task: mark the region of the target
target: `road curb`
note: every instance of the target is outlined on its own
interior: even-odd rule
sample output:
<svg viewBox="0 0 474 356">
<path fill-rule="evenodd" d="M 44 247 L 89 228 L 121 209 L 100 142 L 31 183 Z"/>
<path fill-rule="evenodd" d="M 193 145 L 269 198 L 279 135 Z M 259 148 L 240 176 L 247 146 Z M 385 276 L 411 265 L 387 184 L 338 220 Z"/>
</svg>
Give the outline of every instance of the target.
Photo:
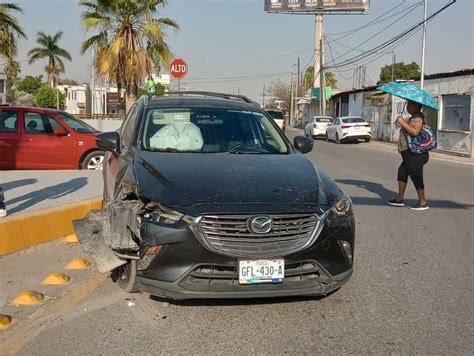
<svg viewBox="0 0 474 356">
<path fill-rule="evenodd" d="M 20 214 L 14 216 L 3 218 L 0 223 L 0 256 L 2 256 L 49 241 L 74 233 L 72 221 L 86 216 L 90 210 L 102 208 L 102 198 L 96 198 L 42 210 L 37 212 Z"/>
</svg>

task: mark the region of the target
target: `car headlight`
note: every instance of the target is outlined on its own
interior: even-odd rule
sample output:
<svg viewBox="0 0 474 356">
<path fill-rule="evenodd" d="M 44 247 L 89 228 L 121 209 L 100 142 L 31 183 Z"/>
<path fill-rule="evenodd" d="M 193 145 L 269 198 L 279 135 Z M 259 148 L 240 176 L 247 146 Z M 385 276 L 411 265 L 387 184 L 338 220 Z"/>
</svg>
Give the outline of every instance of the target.
<svg viewBox="0 0 474 356">
<path fill-rule="evenodd" d="M 352 202 L 349 196 L 345 195 L 343 195 L 331 209 L 328 214 L 328 218 L 331 219 L 338 219 L 352 214 Z"/>
<path fill-rule="evenodd" d="M 151 221 L 162 224 L 167 224 L 171 225 L 177 223 L 184 215 L 172 209 L 161 204 L 152 203 L 148 205 L 147 204 L 145 213 L 143 215 L 143 219 L 146 221 Z"/>
</svg>

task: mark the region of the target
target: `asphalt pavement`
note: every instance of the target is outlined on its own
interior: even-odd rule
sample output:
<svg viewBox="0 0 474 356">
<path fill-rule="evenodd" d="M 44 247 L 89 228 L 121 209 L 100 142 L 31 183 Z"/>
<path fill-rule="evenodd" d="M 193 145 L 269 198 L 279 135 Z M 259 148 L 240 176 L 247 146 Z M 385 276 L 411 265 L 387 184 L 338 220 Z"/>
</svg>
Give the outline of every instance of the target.
<svg viewBox="0 0 474 356">
<path fill-rule="evenodd" d="M 0 351 L 20 349 L 19 355 L 44 354 L 191 354 L 195 355 L 246 354 L 366 354 L 370 353 L 427 354 L 471 354 L 473 349 L 473 280 L 472 271 L 474 200 L 474 165 L 431 159 L 425 170 L 426 194 L 431 206 L 431 210 L 419 212 L 386 206 L 386 200 L 393 198 L 396 187 L 396 173 L 401 158 L 396 152 L 376 149 L 369 144 L 335 144 L 316 140 L 314 150 L 307 156 L 331 176 L 353 199 L 357 227 L 354 274 L 351 280 L 338 291 L 324 298 L 295 298 L 170 302 L 144 294 L 125 294 L 108 278 L 89 284 L 86 292 L 69 299 L 65 294 L 63 305 L 47 318 L 41 315 L 31 318 L 42 328 L 24 335 L 20 344 L 11 342 L 15 328 L 0 335 Z M 416 194 L 410 182 L 406 196 L 408 203 L 415 203 Z M 293 137 L 296 131 L 289 130 L 288 136 Z"/>
</svg>

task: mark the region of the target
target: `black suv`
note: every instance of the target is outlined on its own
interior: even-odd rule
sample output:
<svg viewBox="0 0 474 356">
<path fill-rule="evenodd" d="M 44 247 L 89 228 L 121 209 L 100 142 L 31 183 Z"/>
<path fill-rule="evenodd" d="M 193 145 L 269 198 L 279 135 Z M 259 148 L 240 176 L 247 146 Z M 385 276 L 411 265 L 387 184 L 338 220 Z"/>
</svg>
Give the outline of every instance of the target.
<svg viewBox="0 0 474 356">
<path fill-rule="evenodd" d="M 306 295 L 324 295 L 339 288 L 352 274 L 354 243 L 354 221 L 351 201 L 328 176 L 302 154 L 312 150 L 313 140 L 299 136 L 294 138 L 293 146 L 267 113 L 247 97 L 205 92 L 182 92 L 141 98 L 130 110 L 120 130 L 101 134 L 97 138 L 98 146 L 107 151 L 104 163 L 104 210 L 92 212 L 86 219 L 75 222 L 76 231 L 84 250 L 94 257 L 99 271 L 115 270 L 118 286 L 129 292 L 140 290 L 171 299 L 263 297 Z"/>
</svg>

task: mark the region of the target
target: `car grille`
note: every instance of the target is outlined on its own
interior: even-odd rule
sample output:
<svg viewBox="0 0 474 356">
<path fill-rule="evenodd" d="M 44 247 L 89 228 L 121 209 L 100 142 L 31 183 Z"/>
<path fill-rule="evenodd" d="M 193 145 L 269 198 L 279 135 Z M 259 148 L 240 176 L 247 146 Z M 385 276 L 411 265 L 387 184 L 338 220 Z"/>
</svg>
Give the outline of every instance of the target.
<svg viewBox="0 0 474 356">
<path fill-rule="evenodd" d="M 202 216 L 199 221 L 199 231 L 205 245 L 212 251 L 232 256 L 241 257 L 255 257 L 259 258 L 281 256 L 299 251 L 310 245 L 315 241 L 322 229 L 323 225 L 317 215 L 313 214 L 290 214 L 286 215 L 268 215 L 272 220 L 272 228 L 268 233 L 262 234 L 256 234 L 250 231 L 248 227 L 248 221 L 253 216 L 241 215 Z"/>
</svg>

